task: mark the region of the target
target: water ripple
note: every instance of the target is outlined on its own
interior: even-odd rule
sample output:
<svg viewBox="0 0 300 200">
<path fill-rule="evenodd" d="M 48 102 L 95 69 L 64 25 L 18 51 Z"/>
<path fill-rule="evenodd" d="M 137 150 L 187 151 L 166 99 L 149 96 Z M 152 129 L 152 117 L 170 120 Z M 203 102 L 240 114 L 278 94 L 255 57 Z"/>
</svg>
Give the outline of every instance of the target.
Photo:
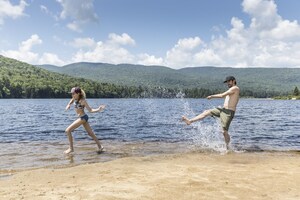
<svg viewBox="0 0 300 200">
<path fill-rule="evenodd" d="M 81 149 L 76 158 L 82 161 L 87 160 L 95 162 L 101 160 L 106 160 L 123 153 L 127 155 L 141 155 L 147 152 L 159 152 L 163 153 L 177 151 L 210 149 L 214 151 L 224 151 L 224 141 L 219 122 L 213 118 L 208 118 L 188 126 L 179 120 L 183 114 L 192 117 L 207 109 L 223 104 L 223 100 L 189 99 L 179 99 L 89 99 L 90 107 L 96 107 L 100 104 L 107 104 L 105 112 L 89 114 L 89 122 L 96 135 L 112 152 L 105 155 L 103 159 L 97 158 L 92 154 L 86 158 L 86 154 L 96 146 L 82 126 L 73 132 L 75 148 Z M 0 166 L 5 168 L 14 167 L 26 167 L 34 165 L 46 166 L 49 161 L 58 164 L 65 164 L 69 162 L 61 154 L 69 144 L 64 130 L 77 118 L 73 110 L 66 112 L 65 107 L 69 99 L 12 99 L 10 100 L 1 100 L 1 119 L 0 146 L 2 159 Z M 300 116 L 299 101 L 282 101 L 241 99 L 234 119 L 229 130 L 231 136 L 233 149 L 249 151 L 299 151 L 300 147 Z M 127 149 L 129 145 L 131 150 Z"/>
</svg>

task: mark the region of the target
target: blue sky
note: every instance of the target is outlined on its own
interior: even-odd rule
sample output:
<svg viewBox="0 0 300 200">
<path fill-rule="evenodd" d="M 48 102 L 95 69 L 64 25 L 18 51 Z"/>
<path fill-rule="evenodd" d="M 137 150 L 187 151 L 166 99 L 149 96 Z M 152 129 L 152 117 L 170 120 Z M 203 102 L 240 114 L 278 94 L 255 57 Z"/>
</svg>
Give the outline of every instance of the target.
<svg viewBox="0 0 300 200">
<path fill-rule="evenodd" d="M 203 66 L 234 67 L 300 67 L 300 34 L 299 15 L 300 1 L 296 0 L 159 0 L 41 0 L 0 0 L 0 54 L 32 64 L 52 64 L 60 66 L 75 62 L 101 62 L 117 64 L 124 63 L 151 65 L 162 65 L 177 69 L 185 67 Z"/>
</svg>

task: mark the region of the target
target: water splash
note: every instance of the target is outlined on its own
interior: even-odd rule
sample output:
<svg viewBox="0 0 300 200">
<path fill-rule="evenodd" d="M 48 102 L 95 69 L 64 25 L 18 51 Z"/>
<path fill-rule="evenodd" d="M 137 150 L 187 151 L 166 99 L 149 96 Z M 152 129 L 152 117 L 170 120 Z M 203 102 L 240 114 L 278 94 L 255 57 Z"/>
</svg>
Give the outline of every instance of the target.
<svg viewBox="0 0 300 200">
<path fill-rule="evenodd" d="M 180 91 L 176 96 L 176 98 L 180 99 L 183 105 L 183 109 L 184 113 L 185 116 L 192 115 L 193 115 L 194 117 L 195 113 L 189 104 L 189 103 L 185 98 L 185 93 L 184 93 Z"/>
<path fill-rule="evenodd" d="M 215 118 L 206 117 L 207 118 L 192 124 L 188 127 L 184 127 L 182 130 L 184 137 L 189 140 L 189 148 L 193 150 L 214 151 L 221 152 L 225 152 L 226 148 L 221 130 L 220 122 Z M 199 114 L 194 112 L 190 105 L 188 100 L 184 98 L 186 94 L 180 92 L 175 96 L 181 100 L 183 107 L 183 112 L 185 116 L 190 117 L 194 117 Z M 209 103 L 203 103 L 202 106 L 203 111 L 206 109 L 211 109 L 213 106 Z"/>
</svg>

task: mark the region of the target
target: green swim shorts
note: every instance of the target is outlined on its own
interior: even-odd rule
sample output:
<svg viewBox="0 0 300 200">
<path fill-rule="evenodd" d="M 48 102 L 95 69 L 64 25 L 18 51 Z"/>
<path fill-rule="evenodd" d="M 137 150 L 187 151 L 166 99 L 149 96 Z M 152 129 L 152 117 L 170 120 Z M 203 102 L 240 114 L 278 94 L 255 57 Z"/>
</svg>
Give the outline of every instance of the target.
<svg viewBox="0 0 300 200">
<path fill-rule="evenodd" d="M 234 116 L 235 112 L 235 111 L 223 108 L 215 108 L 211 110 L 210 111 L 212 115 L 213 116 L 220 117 L 221 123 L 222 126 L 224 130 L 228 131 L 230 124 Z"/>
</svg>

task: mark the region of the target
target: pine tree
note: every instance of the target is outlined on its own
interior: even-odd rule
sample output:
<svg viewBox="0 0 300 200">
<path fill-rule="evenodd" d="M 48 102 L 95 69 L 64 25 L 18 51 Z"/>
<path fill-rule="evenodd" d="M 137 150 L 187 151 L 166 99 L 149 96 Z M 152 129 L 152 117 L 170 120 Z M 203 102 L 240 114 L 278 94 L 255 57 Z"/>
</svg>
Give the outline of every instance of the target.
<svg viewBox="0 0 300 200">
<path fill-rule="evenodd" d="M 296 86 L 293 93 L 294 96 L 299 96 L 300 93 L 298 88 L 296 87 L 298 86 Z"/>
</svg>

